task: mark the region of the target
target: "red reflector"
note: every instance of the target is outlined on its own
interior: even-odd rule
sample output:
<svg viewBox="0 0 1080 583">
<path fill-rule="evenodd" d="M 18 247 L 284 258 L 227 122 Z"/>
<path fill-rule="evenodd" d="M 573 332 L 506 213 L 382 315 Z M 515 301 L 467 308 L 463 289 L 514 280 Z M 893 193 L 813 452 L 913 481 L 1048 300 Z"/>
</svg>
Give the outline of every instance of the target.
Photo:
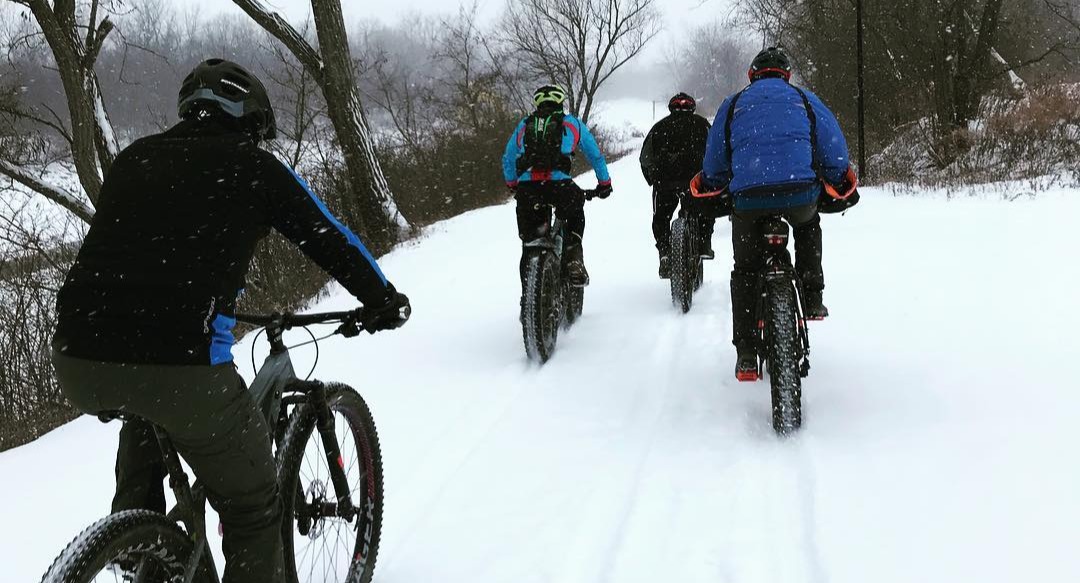
<svg viewBox="0 0 1080 583">
<path fill-rule="evenodd" d="M 787 240 L 787 236 L 774 235 L 770 235 L 766 237 L 767 241 L 770 245 L 786 245 Z"/>
<path fill-rule="evenodd" d="M 759 329 L 763 329 L 765 325 L 765 321 L 764 320 L 760 320 L 757 322 L 757 326 Z"/>
<path fill-rule="evenodd" d="M 743 382 L 754 382 L 760 379 L 756 371 L 737 371 L 736 376 L 738 381 Z"/>
<path fill-rule="evenodd" d="M 343 457 L 339 455 L 337 459 L 337 462 L 340 468 L 343 469 L 345 468 Z"/>
</svg>

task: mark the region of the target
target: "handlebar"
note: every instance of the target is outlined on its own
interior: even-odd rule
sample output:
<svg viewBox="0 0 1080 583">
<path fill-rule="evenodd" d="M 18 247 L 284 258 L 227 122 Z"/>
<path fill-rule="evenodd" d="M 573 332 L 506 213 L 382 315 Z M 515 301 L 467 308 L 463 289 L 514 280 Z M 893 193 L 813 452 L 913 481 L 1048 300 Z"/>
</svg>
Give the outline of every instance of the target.
<svg viewBox="0 0 1080 583">
<path fill-rule="evenodd" d="M 363 308 L 358 308 L 350 311 L 329 312 L 305 314 L 278 313 L 266 315 L 244 314 L 238 313 L 234 315 L 238 321 L 261 327 L 278 327 L 283 330 L 317 324 L 341 323 L 335 332 L 347 337 L 355 336 L 363 330 L 361 319 L 363 312 Z"/>
</svg>

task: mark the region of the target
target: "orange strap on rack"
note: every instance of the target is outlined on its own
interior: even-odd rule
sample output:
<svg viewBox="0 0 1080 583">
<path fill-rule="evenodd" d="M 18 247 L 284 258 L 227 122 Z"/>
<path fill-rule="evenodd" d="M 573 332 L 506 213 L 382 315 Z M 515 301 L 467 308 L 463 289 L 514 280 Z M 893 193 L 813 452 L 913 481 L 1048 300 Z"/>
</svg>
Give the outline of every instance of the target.
<svg viewBox="0 0 1080 583">
<path fill-rule="evenodd" d="M 703 176 L 701 172 L 698 172 L 690 182 L 690 191 L 693 198 L 708 198 L 720 195 L 726 191 L 726 187 L 718 190 L 702 192 L 703 187 Z"/>
<path fill-rule="evenodd" d="M 855 192 L 858 185 L 858 179 L 853 169 L 849 166 L 845 174 L 841 188 L 845 189 L 843 194 L 839 193 L 836 187 L 823 180 L 825 193 L 832 198 L 838 200 L 846 200 Z"/>
</svg>

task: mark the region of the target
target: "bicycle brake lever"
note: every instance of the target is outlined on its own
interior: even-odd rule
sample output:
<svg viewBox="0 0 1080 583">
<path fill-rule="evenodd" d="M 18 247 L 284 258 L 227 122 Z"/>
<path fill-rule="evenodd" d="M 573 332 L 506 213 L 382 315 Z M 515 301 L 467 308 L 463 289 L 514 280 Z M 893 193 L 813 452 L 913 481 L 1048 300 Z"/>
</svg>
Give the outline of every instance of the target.
<svg viewBox="0 0 1080 583">
<path fill-rule="evenodd" d="M 347 338 L 357 337 L 363 329 L 360 324 L 361 310 L 363 309 L 357 309 L 350 316 L 345 319 L 337 329 L 336 332 Z"/>
</svg>

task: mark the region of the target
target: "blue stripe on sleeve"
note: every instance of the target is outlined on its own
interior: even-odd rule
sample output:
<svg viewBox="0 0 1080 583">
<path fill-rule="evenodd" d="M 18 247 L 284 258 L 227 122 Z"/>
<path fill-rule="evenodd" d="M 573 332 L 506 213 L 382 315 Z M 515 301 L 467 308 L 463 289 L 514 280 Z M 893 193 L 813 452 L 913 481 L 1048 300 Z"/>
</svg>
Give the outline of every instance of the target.
<svg viewBox="0 0 1080 583">
<path fill-rule="evenodd" d="M 312 191 L 306 181 L 297 174 L 293 169 L 288 166 L 283 164 L 302 187 L 324 216 L 347 240 L 348 244 L 359 250 L 363 257 L 367 260 L 382 282 L 385 286 L 388 282 L 376 261 L 357 236 L 349 229 L 334 217 L 325 205 Z"/>
</svg>

